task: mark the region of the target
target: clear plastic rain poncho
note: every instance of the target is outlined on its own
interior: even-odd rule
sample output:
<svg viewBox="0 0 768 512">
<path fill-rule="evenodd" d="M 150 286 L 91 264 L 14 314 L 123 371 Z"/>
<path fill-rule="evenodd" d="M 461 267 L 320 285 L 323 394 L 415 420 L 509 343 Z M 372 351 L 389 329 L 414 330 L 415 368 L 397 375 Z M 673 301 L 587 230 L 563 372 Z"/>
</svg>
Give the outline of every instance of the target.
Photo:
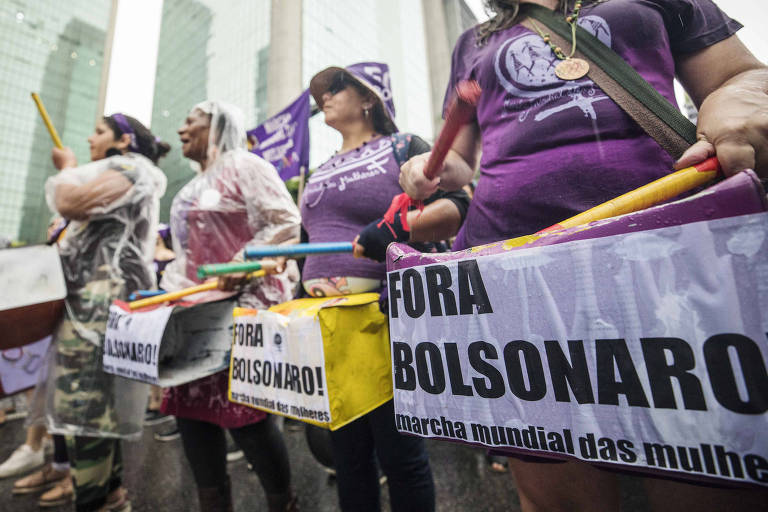
<svg viewBox="0 0 768 512">
<path fill-rule="evenodd" d="M 152 262 L 159 211 L 159 199 L 165 191 L 166 179 L 161 170 L 145 157 L 134 153 L 127 153 L 62 171 L 48 179 L 45 186 L 46 199 L 51 210 L 56 212 L 56 187 L 62 184 L 84 185 L 108 170 L 120 172 L 132 183 L 131 188 L 119 198 L 106 205 L 92 208 L 86 220 L 71 220 L 59 248 L 67 290 L 64 318 L 56 334 L 56 342 L 49 351 L 48 376 L 45 388 L 45 417 L 49 431 L 71 435 L 106 437 L 130 437 L 140 435 L 148 393 L 148 385 L 105 373 L 102 369 L 103 343 L 110 304 L 116 299 L 127 300 L 130 293 L 138 289 L 151 289 L 156 282 Z"/>
<path fill-rule="evenodd" d="M 211 116 L 207 156 L 207 166 L 179 191 L 173 201 L 170 218 L 171 232 L 176 259 L 167 266 L 160 286 L 165 290 L 173 291 L 198 284 L 197 269 L 200 264 L 242 261 L 243 248 L 250 245 L 275 245 L 299 238 L 300 220 L 299 212 L 274 166 L 246 150 L 246 134 L 242 112 L 237 107 L 216 101 L 207 101 L 192 107 Z M 254 280 L 237 299 L 238 304 L 245 307 L 264 309 L 274 304 L 292 299 L 299 279 L 298 269 L 294 261 L 289 261 L 284 272 Z M 222 292 L 206 292 L 193 297 L 197 301 L 206 302 L 227 296 Z"/>
</svg>

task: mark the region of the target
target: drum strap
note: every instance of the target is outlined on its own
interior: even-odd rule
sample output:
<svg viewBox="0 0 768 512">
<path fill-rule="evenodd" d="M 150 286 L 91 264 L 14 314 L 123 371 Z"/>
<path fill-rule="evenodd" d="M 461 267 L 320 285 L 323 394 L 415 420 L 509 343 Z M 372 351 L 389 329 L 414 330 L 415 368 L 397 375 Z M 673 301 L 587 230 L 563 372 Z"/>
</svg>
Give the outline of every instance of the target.
<svg viewBox="0 0 768 512">
<path fill-rule="evenodd" d="M 619 55 L 586 30 L 577 26 L 577 50 L 574 56 L 587 61 L 591 67 L 587 76 L 596 84 L 652 138 L 675 159 L 679 158 L 686 149 L 696 141 L 696 126 L 665 98 Z M 571 26 L 560 16 L 541 6 L 526 3 L 520 6 L 521 24 L 535 32 L 531 17 L 549 29 L 552 42 L 562 48 L 571 48 Z"/>
</svg>

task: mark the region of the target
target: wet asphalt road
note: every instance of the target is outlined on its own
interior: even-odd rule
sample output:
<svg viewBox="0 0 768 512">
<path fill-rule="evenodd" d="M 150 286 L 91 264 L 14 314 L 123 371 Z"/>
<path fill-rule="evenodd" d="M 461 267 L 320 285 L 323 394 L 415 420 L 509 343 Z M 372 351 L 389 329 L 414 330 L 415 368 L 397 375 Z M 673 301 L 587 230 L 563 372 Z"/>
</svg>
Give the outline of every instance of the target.
<svg viewBox="0 0 768 512">
<path fill-rule="evenodd" d="M 125 480 L 135 512 L 198 511 L 195 487 L 191 473 L 184 459 L 180 440 L 162 443 L 154 441 L 152 432 L 168 430 L 169 424 L 146 428 L 142 440 L 137 442 L 124 442 Z M 483 450 L 447 442 L 429 441 L 428 448 L 436 486 L 438 510 L 447 512 L 458 511 L 520 511 L 520 505 L 510 475 L 493 473 L 488 468 Z M 309 452 L 303 431 L 285 430 L 291 461 L 293 485 L 300 498 L 301 511 L 325 512 L 338 510 L 335 484 Z M 265 497 L 255 474 L 249 471 L 244 460 L 229 463 L 229 468 L 236 511 L 266 510 Z M 0 480 L 0 512 L 26 512 L 39 511 L 36 496 L 13 497 L 10 492 L 14 479 Z M 23 422 L 17 419 L 0 428 L 0 460 L 4 460 L 24 439 Z M 634 479 L 624 478 L 622 512 L 646 511 L 646 505 L 639 483 Z M 385 483 L 382 487 L 383 510 L 389 510 Z M 74 510 L 72 505 L 47 510 L 58 512 Z"/>
</svg>

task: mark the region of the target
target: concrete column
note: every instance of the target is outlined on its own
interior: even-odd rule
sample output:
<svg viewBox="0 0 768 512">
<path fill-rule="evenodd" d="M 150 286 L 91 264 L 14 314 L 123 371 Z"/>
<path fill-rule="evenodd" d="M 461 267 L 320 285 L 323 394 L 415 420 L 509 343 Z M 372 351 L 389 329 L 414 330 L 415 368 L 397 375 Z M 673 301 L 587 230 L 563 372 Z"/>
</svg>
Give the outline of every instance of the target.
<svg viewBox="0 0 768 512">
<path fill-rule="evenodd" d="M 285 107 L 302 92 L 302 0 L 273 0 L 271 5 L 270 26 L 270 41 L 267 71 L 267 115 L 272 116 Z"/>
<path fill-rule="evenodd" d="M 452 49 L 449 44 L 446 17 L 443 0 L 422 0 L 424 15 L 427 57 L 430 82 L 431 101 L 434 133 L 435 138 L 442 127 L 442 104 L 446 86 L 448 82 L 450 71 L 451 53 Z"/>
</svg>

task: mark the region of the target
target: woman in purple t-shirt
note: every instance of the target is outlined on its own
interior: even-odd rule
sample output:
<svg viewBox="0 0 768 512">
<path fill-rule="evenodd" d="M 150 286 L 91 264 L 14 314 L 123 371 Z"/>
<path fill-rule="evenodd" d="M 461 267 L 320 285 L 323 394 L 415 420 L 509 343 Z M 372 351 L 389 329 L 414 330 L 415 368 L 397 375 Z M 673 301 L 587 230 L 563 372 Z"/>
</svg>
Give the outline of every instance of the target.
<svg viewBox="0 0 768 512">
<path fill-rule="evenodd" d="M 341 150 L 319 167 L 310 177 L 301 201 L 303 241 L 324 242 L 347 240 L 357 242 L 355 254 L 318 255 L 306 257 L 302 278 L 305 290 L 312 296 L 340 295 L 380 290 L 385 276 L 384 253 L 389 242 L 442 240 L 460 227 L 468 201 L 466 194 L 444 194 L 433 197 L 422 213 L 410 212 L 405 220 L 398 214 L 390 227 L 380 222 L 393 197 L 402 192 L 398 182 L 400 163 L 417 153 L 429 150 L 429 146 L 416 136 L 397 133 L 387 65 L 369 62 L 352 65 L 345 69 L 334 67 L 323 70 L 311 80 L 310 89 L 318 106 L 324 111 L 326 124 L 339 131 L 343 139 Z M 379 481 L 375 455 L 388 479 L 391 507 L 393 511 L 415 510 L 424 511 L 435 510 L 435 497 L 431 471 L 422 438 L 399 435 L 394 426 L 393 402 L 389 402 L 330 434 L 336 472 L 341 510 L 379 510 Z M 410 225 L 410 232 L 404 230 L 404 220 Z"/>
<path fill-rule="evenodd" d="M 472 123 L 462 129 L 449 154 L 440 178 L 429 181 L 422 174 L 428 155 L 418 155 L 403 166 L 400 183 L 411 197 L 423 199 L 439 188 L 452 191 L 470 182 L 479 164 L 481 174 L 467 218 L 458 234 L 454 250 L 533 233 L 664 175 L 674 166 L 687 167 L 716 154 L 728 176 L 747 167 L 768 174 L 768 122 L 767 69 L 732 35 L 742 26 L 728 17 L 709 0 L 608 0 L 603 2 L 552 0 L 492 0 L 485 2 L 497 16 L 461 35 L 454 49 L 449 94 L 460 79 L 477 79 L 483 91 Z M 563 13 L 617 52 L 668 100 L 674 104 L 673 78 L 677 76 L 699 108 L 698 141 L 676 163 L 586 76 L 565 80 L 556 76 L 556 66 L 572 48 L 553 49 L 541 34 L 520 25 L 525 3 L 534 3 Z M 578 461 L 552 465 L 533 457 L 510 460 L 524 510 L 618 510 L 620 498 L 616 476 Z M 697 510 L 724 509 L 722 500 L 755 499 L 756 493 L 725 491 L 649 479 L 649 499 L 654 509 L 679 509 L 695 504 Z"/>
</svg>

